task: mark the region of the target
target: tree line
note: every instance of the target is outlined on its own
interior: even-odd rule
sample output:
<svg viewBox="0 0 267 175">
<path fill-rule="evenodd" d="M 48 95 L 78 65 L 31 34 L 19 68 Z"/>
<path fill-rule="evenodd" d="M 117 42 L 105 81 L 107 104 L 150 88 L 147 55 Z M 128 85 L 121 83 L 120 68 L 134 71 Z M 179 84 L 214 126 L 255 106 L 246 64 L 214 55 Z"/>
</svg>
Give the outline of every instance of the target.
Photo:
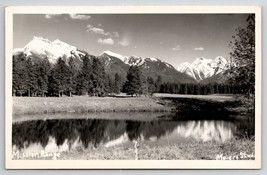
<svg viewBox="0 0 267 175">
<path fill-rule="evenodd" d="M 182 83 L 184 84 L 171 83 L 167 82 L 169 83 L 163 83 L 160 88 L 159 93 L 181 94 L 192 94 L 199 95 L 218 94 L 240 94 L 243 92 L 243 88 L 241 86 L 235 85 L 231 85 L 223 83 L 221 84 L 203 84 L 199 83 L 195 84 L 191 83 Z"/>
<path fill-rule="evenodd" d="M 190 83 L 177 83 L 165 82 L 164 83 L 160 75 L 156 80 L 150 77 L 145 77 L 142 72 L 139 66 L 131 66 L 127 72 L 126 81 L 124 82 L 125 78 L 117 73 L 113 76 L 107 74 L 101 62 L 97 57 L 86 55 L 82 58 L 82 63 L 79 67 L 75 63 L 72 57 L 68 60 L 61 58 L 58 59 L 55 65 L 52 65 L 47 58 L 33 62 L 31 58 L 26 58 L 25 54 L 21 54 L 13 57 L 13 82 L 12 86 L 13 96 L 58 96 L 60 97 L 64 95 L 68 96 L 77 95 L 102 96 L 106 96 L 118 94 L 122 92 L 132 96 L 138 96 L 142 95 L 151 96 L 155 93 L 186 94 L 206 95 L 209 94 L 228 94 L 243 93 L 243 87 L 235 84 L 230 85 L 228 84 L 212 84 Z"/>
<path fill-rule="evenodd" d="M 161 76 L 158 76 L 157 80 L 155 82 L 154 79 L 150 77 L 144 78 L 141 73 L 138 67 L 131 67 L 128 72 L 127 76 L 127 80 L 125 84 L 124 83 L 124 87 L 123 91 L 127 93 L 129 95 L 133 95 L 135 94 L 137 96 L 143 94 L 151 96 L 154 93 L 158 93 L 181 94 L 193 94 L 197 95 L 220 94 L 241 94 L 245 92 L 244 87 L 239 85 L 236 85 L 232 84 L 232 85 L 224 83 L 218 84 L 219 83 L 210 84 L 212 83 L 207 84 L 195 83 L 181 83 L 167 82 L 163 82 Z"/>
<path fill-rule="evenodd" d="M 71 57 L 68 62 L 61 58 L 58 59 L 55 65 L 50 64 L 48 58 L 45 58 L 40 61 L 34 61 L 30 58 L 26 58 L 25 54 L 21 54 L 17 56 L 13 56 L 12 86 L 12 90 L 13 96 L 59 96 L 68 95 L 66 96 L 79 95 L 106 96 L 110 94 L 117 94 L 121 92 L 123 81 L 122 77 L 117 73 L 113 78 L 105 72 L 104 68 L 99 59 L 93 56 L 85 55 L 82 59 L 82 64 L 80 67 L 75 64 L 74 59 Z"/>
</svg>

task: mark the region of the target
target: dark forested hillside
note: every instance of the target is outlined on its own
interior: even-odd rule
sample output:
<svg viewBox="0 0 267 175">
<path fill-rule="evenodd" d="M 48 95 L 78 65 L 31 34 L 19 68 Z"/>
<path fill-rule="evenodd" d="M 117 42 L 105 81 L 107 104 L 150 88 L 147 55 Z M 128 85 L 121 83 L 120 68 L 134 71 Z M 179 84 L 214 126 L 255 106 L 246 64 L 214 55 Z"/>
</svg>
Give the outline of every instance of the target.
<svg viewBox="0 0 267 175">
<path fill-rule="evenodd" d="M 160 61 L 151 61 L 147 59 L 145 63 L 140 66 L 129 66 L 117 58 L 103 55 L 99 57 L 87 54 L 81 58 L 83 60 L 79 63 L 72 57 L 68 59 L 60 58 L 57 60 L 56 64 L 51 64 L 47 58 L 37 61 L 36 60 L 32 61 L 31 57 L 27 57 L 23 54 L 13 56 L 13 95 L 26 96 L 59 96 L 68 95 L 66 96 L 79 95 L 104 96 L 117 94 L 121 92 L 124 92 L 130 95 L 139 95 L 143 94 L 147 95 L 151 95 L 156 92 L 160 93 L 183 94 L 203 94 L 201 95 L 219 93 L 243 93 L 243 87 L 236 85 L 235 86 L 227 84 L 223 77 L 222 73 L 199 82 L 196 82 L 191 78 L 184 74 L 177 72 L 172 66 Z"/>
</svg>

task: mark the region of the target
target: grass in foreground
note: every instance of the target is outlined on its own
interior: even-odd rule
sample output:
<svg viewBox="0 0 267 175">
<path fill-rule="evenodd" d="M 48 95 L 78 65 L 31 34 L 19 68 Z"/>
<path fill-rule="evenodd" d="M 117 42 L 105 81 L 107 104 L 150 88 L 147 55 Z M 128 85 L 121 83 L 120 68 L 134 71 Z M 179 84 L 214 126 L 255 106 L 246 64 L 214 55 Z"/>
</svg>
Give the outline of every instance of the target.
<svg viewBox="0 0 267 175">
<path fill-rule="evenodd" d="M 228 160 L 232 157 L 232 160 L 255 160 L 255 143 L 254 139 L 240 139 L 236 140 L 234 139 L 230 141 L 223 143 L 208 142 L 182 143 L 173 144 L 158 146 L 153 145 L 153 143 L 145 142 L 141 142 L 137 149 L 134 148 L 134 144 L 129 143 L 118 146 L 111 147 L 107 148 L 103 146 L 100 146 L 96 148 L 91 148 L 85 149 L 81 147 L 76 148 L 67 152 L 62 152 L 57 160 L 138 160 L 202 160 L 217 160 L 221 159 Z M 249 157 L 246 155 L 251 155 L 254 157 Z M 47 159 L 53 159 L 52 157 Z M 234 155 L 236 157 L 233 159 Z"/>
<path fill-rule="evenodd" d="M 171 104 L 172 99 L 193 99 L 197 100 L 218 101 L 232 101 L 234 98 L 230 95 L 227 96 L 223 95 L 190 95 L 168 94 L 154 94 L 154 98 L 142 97 L 131 97 L 123 95 L 116 97 L 88 97 L 84 96 L 66 97 L 12 97 L 13 107 L 13 115 L 24 114 L 31 114 L 52 113 L 67 112 L 71 113 L 92 112 L 136 112 L 134 111 L 143 112 L 164 112 L 171 111 L 177 107 Z M 170 97 L 171 100 L 165 100 Z"/>
<path fill-rule="evenodd" d="M 133 112 L 137 111 L 142 112 L 158 112 L 169 111 L 172 109 L 168 106 L 157 103 L 158 102 L 151 98 L 140 97 L 136 98 L 127 97 L 123 98 L 107 97 L 92 97 L 78 96 L 76 97 L 60 97 L 62 98 L 52 97 L 47 98 L 39 97 L 13 97 L 13 115 L 22 114 L 29 114 L 48 113 L 71 112 L 69 113 L 94 112 Z"/>
<path fill-rule="evenodd" d="M 218 143 L 210 142 L 200 143 L 202 142 L 187 144 L 189 143 L 172 144 L 164 146 L 155 146 L 148 143 L 146 144 L 140 144 L 138 151 L 138 159 L 141 160 L 203 160 L 216 160 L 217 156 L 223 156 L 227 158 L 231 156 L 239 156 L 241 160 L 240 155 L 245 153 L 254 155 L 255 151 L 255 144 L 254 140 L 243 139 L 241 140 L 233 140 L 229 142 L 223 143 Z M 132 147 L 122 146 L 118 146 L 111 149 L 111 148 L 100 147 L 95 149 L 82 150 L 81 148 L 79 149 L 64 153 L 60 159 L 68 159 L 72 160 L 79 159 L 84 159 L 88 160 L 93 159 L 108 160 L 121 159 L 134 160 L 136 157 L 135 149 Z M 246 159 L 251 159 L 249 158 L 243 158 Z"/>
</svg>

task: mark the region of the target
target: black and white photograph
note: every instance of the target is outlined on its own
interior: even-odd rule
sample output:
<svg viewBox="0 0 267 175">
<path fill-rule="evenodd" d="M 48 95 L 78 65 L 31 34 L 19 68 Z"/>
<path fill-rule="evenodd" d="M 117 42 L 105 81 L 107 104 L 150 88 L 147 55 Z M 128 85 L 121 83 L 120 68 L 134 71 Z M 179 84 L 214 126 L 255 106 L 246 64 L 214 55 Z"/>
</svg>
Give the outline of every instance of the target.
<svg viewBox="0 0 267 175">
<path fill-rule="evenodd" d="M 261 24 L 260 7 L 255 6 L 177 7 L 45 7 L 38 7 L 7 7 L 6 12 L 6 163 L 6 168 L 15 169 L 34 168 L 94 168 L 98 169 L 127 168 L 140 169 L 155 168 L 204 168 L 208 169 L 219 168 L 243 168 L 258 169 L 261 165 L 261 122 Z"/>
</svg>

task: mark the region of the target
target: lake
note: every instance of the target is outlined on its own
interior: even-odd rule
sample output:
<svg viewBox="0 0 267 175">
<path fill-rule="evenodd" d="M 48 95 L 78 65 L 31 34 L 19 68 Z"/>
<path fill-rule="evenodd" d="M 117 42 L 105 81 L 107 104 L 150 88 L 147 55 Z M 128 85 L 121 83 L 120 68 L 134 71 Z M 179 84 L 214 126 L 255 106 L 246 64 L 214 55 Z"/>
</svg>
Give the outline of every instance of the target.
<svg viewBox="0 0 267 175">
<path fill-rule="evenodd" d="M 174 120 L 175 114 L 129 112 L 127 113 L 95 113 L 79 114 L 75 113 L 71 114 L 49 114 L 31 115 L 16 116 L 12 126 L 12 144 L 13 153 L 17 151 L 21 153 L 29 154 L 41 152 L 67 152 L 78 148 L 83 150 L 94 149 L 101 147 L 108 149 L 113 149 L 120 146 L 124 146 L 125 148 L 132 149 L 135 141 L 143 145 L 148 144 L 154 147 L 168 145 L 198 143 L 212 142 L 217 143 L 224 143 L 234 138 L 241 139 L 245 137 L 252 138 L 255 133 L 255 126 L 253 122 L 248 122 L 240 120 L 226 120 L 216 119 L 216 115 L 211 119 L 201 119 L 203 120 L 193 119 L 185 120 L 184 117 Z"/>
</svg>

